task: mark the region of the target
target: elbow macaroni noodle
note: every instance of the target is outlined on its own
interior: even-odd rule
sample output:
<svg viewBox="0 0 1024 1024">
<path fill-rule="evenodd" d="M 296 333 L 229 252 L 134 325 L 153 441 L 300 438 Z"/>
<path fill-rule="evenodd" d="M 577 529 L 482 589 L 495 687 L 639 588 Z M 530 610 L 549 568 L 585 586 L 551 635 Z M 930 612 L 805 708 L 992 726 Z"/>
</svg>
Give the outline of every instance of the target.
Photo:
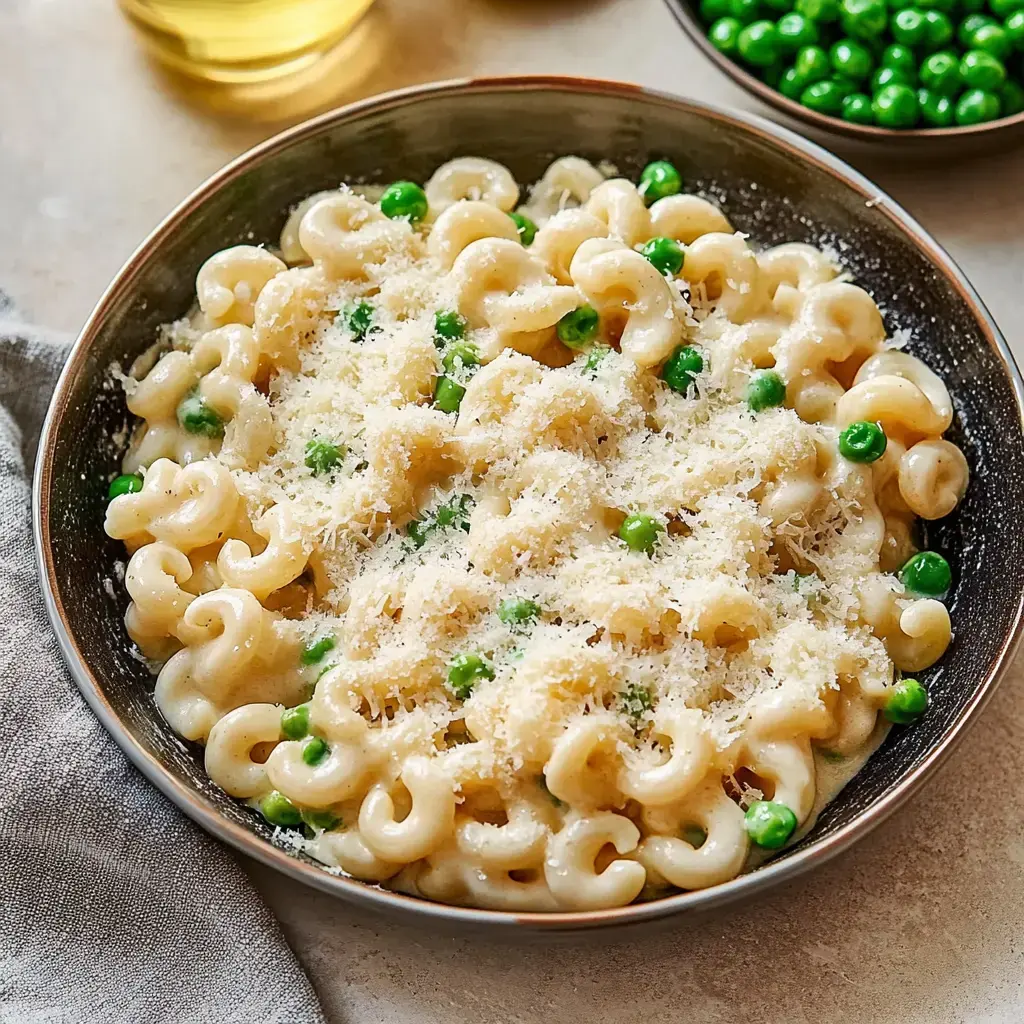
<svg viewBox="0 0 1024 1024">
<path fill-rule="evenodd" d="M 427 181 L 428 214 L 419 225 L 385 216 L 368 189 L 321 192 L 295 207 L 278 251 L 242 244 L 212 256 L 199 270 L 191 325 L 139 380 L 127 379 L 128 408 L 141 421 L 123 464 L 143 485 L 110 501 L 104 528 L 129 549 L 127 632 L 159 669 L 154 699 L 175 731 L 204 745 L 210 779 L 282 827 L 303 824 L 310 853 L 353 877 L 436 900 L 513 911 L 591 910 L 726 881 L 756 862 L 744 810 L 761 798 L 785 804 L 805 827 L 830 796 L 828 765 L 845 758 L 844 782 L 884 734 L 878 718 L 898 675 L 933 665 L 951 641 L 950 618 L 942 601 L 913 594 L 891 573 L 913 552 L 913 522 L 947 516 L 965 494 L 969 473 L 962 451 L 942 437 L 954 415 L 944 383 L 915 357 L 887 346 L 879 308 L 823 252 L 799 242 L 757 252 L 708 199 L 675 194 L 647 204 L 635 186 L 573 156 L 556 160 L 519 209 L 539 226 L 525 246 L 511 217 L 521 193 L 509 170 L 487 159 L 457 158 Z M 882 426 L 889 446 L 873 464 L 852 462 L 838 454 L 838 432 L 862 420 Z M 598 346 L 575 353 L 560 342 L 559 323 L 585 305 L 599 315 Z M 786 382 L 785 404 L 752 413 L 743 398 L 753 373 L 771 368 Z M 682 345 L 700 346 L 705 359 L 686 392 L 668 387 L 658 371 Z M 630 549 L 617 539 L 627 514 L 649 512 L 658 530 L 652 553 Z M 686 247 L 679 276 L 663 275 L 638 249 L 657 236 Z M 460 390 L 455 413 L 430 400 L 441 374 Z M 451 338 L 434 316 L 447 310 Z"/>
</svg>

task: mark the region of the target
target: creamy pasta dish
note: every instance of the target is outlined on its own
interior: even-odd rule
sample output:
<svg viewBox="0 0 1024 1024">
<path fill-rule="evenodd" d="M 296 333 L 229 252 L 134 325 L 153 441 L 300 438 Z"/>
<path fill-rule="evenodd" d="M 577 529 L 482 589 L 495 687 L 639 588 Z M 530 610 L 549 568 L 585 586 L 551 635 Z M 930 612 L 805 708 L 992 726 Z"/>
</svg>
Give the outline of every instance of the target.
<svg viewBox="0 0 1024 1024">
<path fill-rule="evenodd" d="M 678 171 L 664 160 L 647 165 L 637 185 L 576 157 L 560 158 L 526 191 L 502 165 L 478 157 L 451 160 L 422 186 L 348 187 L 312 196 L 292 211 L 278 246 L 237 245 L 208 258 L 196 277 L 197 305 L 121 378 L 136 427 L 107 510 L 105 531 L 127 546 L 128 634 L 157 672 L 155 703 L 179 736 L 203 744 L 210 779 L 332 870 L 436 901 L 512 911 L 592 910 L 725 882 L 802 833 L 841 777 L 848 779 L 893 723 L 907 724 L 927 708 L 926 688 L 908 675 L 932 666 L 950 644 L 950 567 L 939 552 L 917 550 L 915 523 L 948 515 L 966 491 L 969 470 L 960 449 L 943 439 L 953 412 L 943 381 L 887 336 L 877 304 L 825 253 L 800 242 L 758 249 L 712 201 L 684 192 Z"/>
</svg>

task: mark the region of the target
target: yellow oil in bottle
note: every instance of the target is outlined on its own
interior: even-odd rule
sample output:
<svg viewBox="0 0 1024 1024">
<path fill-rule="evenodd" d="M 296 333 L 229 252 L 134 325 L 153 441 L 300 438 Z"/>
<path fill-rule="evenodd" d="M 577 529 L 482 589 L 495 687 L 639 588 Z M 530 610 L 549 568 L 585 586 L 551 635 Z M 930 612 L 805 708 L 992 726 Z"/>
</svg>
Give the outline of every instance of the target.
<svg viewBox="0 0 1024 1024">
<path fill-rule="evenodd" d="M 211 81 L 237 84 L 261 82 L 302 71 L 321 59 L 350 33 L 375 0 L 119 0 L 124 11 L 142 35 L 148 49 L 164 63 L 177 72 Z"/>
</svg>

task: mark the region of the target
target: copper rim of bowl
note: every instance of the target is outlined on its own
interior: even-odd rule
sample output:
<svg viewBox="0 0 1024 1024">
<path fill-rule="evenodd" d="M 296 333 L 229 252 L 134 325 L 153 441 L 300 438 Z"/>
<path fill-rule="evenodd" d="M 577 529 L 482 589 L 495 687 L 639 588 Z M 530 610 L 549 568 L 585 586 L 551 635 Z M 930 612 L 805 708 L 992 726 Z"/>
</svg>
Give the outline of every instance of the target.
<svg viewBox="0 0 1024 1024">
<path fill-rule="evenodd" d="M 791 117 L 808 123 L 824 131 L 840 134 L 868 142 L 923 139 L 970 138 L 1017 126 L 1024 126 L 1024 112 L 975 125 L 937 128 L 891 129 L 868 125 L 860 125 L 814 111 L 789 98 L 756 77 L 739 64 L 722 53 L 712 45 L 701 22 L 687 0 L 664 0 L 689 37 L 718 68 L 745 89 L 766 103 Z"/>
<path fill-rule="evenodd" d="M 713 887 L 601 911 L 521 913 L 452 906 L 404 895 L 339 875 L 291 855 L 217 813 L 194 790 L 170 774 L 133 736 L 118 718 L 70 631 L 55 577 L 47 506 L 55 442 L 68 399 L 68 383 L 86 361 L 88 350 L 110 307 L 133 283 L 148 256 L 181 221 L 215 191 L 250 167 L 329 125 L 441 95 L 541 91 L 633 98 L 699 114 L 789 150 L 795 159 L 805 161 L 858 192 L 912 238 L 946 276 L 973 313 L 1012 382 L 1019 416 L 1024 424 L 1024 383 L 1004 339 L 976 293 L 954 262 L 914 219 L 867 179 L 817 145 L 765 119 L 675 97 L 671 94 L 613 81 L 554 76 L 513 76 L 444 81 L 391 92 L 336 109 L 285 131 L 235 159 L 201 185 L 160 224 L 127 261 L 92 311 L 65 365 L 52 398 L 41 435 L 33 488 L 33 524 L 37 561 L 47 611 L 65 659 L 83 696 L 121 749 L 156 787 L 206 830 L 251 857 L 313 887 L 379 911 L 429 916 L 454 925 L 502 926 L 541 932 L 581 930 L 646 922 L 682 912 L 709 909 L 751 895 L 797 875 L 846 850 L 900 807 L 947 758 L 991 695 L 1021 638 L 1024 595 L 1019 596 L 1012 626 L 971 702 L 930 755 L 887 793 L 838 831 L 787 857 Z"/>
</svg>

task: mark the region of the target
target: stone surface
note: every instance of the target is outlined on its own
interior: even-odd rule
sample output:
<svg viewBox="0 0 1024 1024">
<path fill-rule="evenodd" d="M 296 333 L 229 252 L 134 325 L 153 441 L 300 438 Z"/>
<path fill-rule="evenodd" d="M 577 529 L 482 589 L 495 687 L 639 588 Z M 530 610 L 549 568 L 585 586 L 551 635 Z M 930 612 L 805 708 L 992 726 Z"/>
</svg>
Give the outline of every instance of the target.
<svg viewBox="0 0 1024 1024">
<path fill-rule="evenodd" d="M 251 875 L 277 913 L 337 1024 L 428 1024 L 466 1020 L 481 1024 L 692 1021 L 696 1024 L 867 1024 L 885 1019 L 904 1024 L 1014 1022 L 1024 1019 L 1024 798 L 1014 787 L 1024 775 L 1024 695 L 1019 662 L 955 755 L 912 805 L 838 860 L 747 905 L 657 929 L 571 941 L 506 946 L 481 935 L 457 938 L 372 918 L 251 864 Z M 252 108 L 248 119 L 210 110 L 167 84 L 146 61 L 111 0 L 7 0 L 0 8 L 0 283 L 30 315 L 54 327 L 75 331 L 122 260 L 172 206 L 225 161 L 276 130 L 274 110 Z M 341 100 L 430 79 L 510 72 L 562 73 L 626 79 L 726 105 L 767 112 L 708 65 L 682 35 L 659 0 L 381 0 L 364 53 L 382 55 Z M 1024 199 L 1024 149 L 959 166 L 897 167 L 880 156 L 852 160 L 910 210 L 962 265 L 1020 357 L 1024 355 Z"/>
</svg>

